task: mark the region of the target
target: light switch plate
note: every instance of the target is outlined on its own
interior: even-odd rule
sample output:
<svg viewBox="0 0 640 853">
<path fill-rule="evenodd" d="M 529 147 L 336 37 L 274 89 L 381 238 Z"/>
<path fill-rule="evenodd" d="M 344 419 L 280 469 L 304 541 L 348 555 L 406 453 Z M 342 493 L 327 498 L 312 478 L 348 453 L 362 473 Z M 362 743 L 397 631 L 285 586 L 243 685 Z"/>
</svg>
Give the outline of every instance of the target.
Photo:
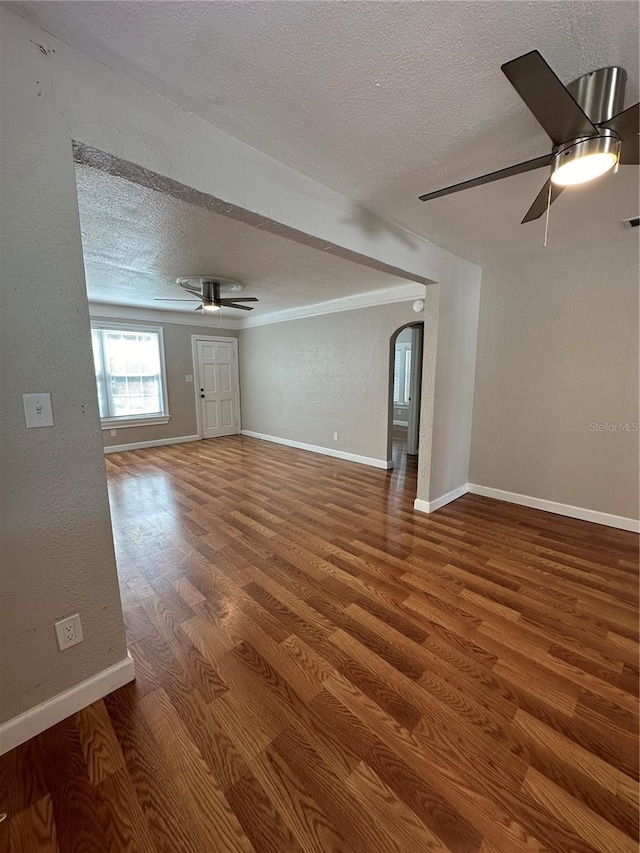
<svg viewBox="0 0 640 853">
<path fill-rule="evenodd" d="M 23 394 L 23 402 L 25 414 L 26 428 L 43 427 L 50 427 L 54 426 L 51 396 L 50 393 L 41 392 L 33 393 Z"/>
<path fill-rule="evenodd" d="M 185 375 L 185 382 L 190 383 L 194 382 L 193 381 L 193 375 Z"/>
</svg>

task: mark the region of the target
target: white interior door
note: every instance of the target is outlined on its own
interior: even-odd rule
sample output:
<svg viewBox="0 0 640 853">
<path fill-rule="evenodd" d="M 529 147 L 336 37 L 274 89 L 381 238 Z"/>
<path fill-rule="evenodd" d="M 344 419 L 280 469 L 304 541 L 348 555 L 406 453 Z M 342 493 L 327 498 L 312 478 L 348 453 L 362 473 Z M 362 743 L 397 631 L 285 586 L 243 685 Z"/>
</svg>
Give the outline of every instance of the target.
<svg viewBox="0 0 640 853">
<path fill-rule="evenodd" d="M 204 439 L 238 433 L 240 428 L 237 353 L 237 341 L 233 339 L 196 339 L 196 369 L 197 389 L 199 405 L 200 437 Z"/>
</svg>

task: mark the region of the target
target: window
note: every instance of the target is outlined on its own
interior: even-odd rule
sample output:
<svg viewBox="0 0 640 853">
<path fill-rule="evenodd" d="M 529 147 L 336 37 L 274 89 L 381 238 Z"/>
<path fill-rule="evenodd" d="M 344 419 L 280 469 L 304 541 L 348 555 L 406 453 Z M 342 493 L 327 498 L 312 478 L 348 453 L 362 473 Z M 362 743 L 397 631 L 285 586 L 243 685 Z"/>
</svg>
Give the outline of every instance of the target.
<svg viewBox="0 0 640 853">
<path fill-rule="evenodd" d="M 394 374 L 394 404 L 404 406 L 409 405 L 411 373 L 411 343 L 397 343 L 395 349 Z"/>
<path fill-rule="evenodd" d="M 92 341 L 100 415 L 104 425 L 132 426 L 142 423 L 166 423 L 169 419 L 165 380 L 162 329 L 157 327 L 144 327 L 92 324 Z"/>
</svg>

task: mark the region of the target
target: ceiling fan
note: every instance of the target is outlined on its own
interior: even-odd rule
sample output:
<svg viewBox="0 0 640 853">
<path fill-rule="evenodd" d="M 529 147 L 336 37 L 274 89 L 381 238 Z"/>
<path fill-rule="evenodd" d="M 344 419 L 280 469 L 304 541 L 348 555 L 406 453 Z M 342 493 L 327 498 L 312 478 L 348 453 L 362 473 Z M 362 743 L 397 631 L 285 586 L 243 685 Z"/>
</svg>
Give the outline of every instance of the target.
<svg viewBox="0 0 640 853">
<path fill-rule="evenodd" d="M 537 220 L 566 187 L 587 182 L 621 165 L 639 165 L 639 139 L 640 103 L 623 110 L 626 70 L 615 66 L 602 68 L 579 77 L 565 87 L 538 51 L 534 50 L 500 66 L 503 72 L 553 142 L 551 153 L 433 192 L 421 195 L 419 200 L 426 201 L 550 165 L 551 174 L 521 222 Z"/>
<path fill-rule="evenodd" d="M 242 297 L 222 298 L 220 292 L 232 292 L 240 290 L 242 285 L 234 280 L 222 278 L 190 277 L 192 278 L 177 278 L 176 283 L 189 293 L 201 300 L 201 304 L 197 306 L 196 311 L 202 311 L 206 313 L 213 313 L 219 311 L 224 307 L 250 311 L 254 308 L 239 303 L 260 301 L 255 297 Z M 194 302 L 194 299 L 171 299 L 157 298 L 153 301 L 178 302 Z"/>
</svg>

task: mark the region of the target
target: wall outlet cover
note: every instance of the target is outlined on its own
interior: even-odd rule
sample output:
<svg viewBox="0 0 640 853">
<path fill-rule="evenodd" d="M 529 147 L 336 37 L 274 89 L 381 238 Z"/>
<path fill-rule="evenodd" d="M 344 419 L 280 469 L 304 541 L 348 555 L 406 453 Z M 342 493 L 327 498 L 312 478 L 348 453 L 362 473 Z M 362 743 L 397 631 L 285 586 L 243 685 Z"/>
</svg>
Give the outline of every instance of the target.
<svg viewBox="0 0 640 853">
<path fill-rule="evenodd" d="M 54 625 L 59 648 L 60 652 L 83 641 L 83 633 L 79 614 L 75 614 L 58 622 Z"/>
</svg>

